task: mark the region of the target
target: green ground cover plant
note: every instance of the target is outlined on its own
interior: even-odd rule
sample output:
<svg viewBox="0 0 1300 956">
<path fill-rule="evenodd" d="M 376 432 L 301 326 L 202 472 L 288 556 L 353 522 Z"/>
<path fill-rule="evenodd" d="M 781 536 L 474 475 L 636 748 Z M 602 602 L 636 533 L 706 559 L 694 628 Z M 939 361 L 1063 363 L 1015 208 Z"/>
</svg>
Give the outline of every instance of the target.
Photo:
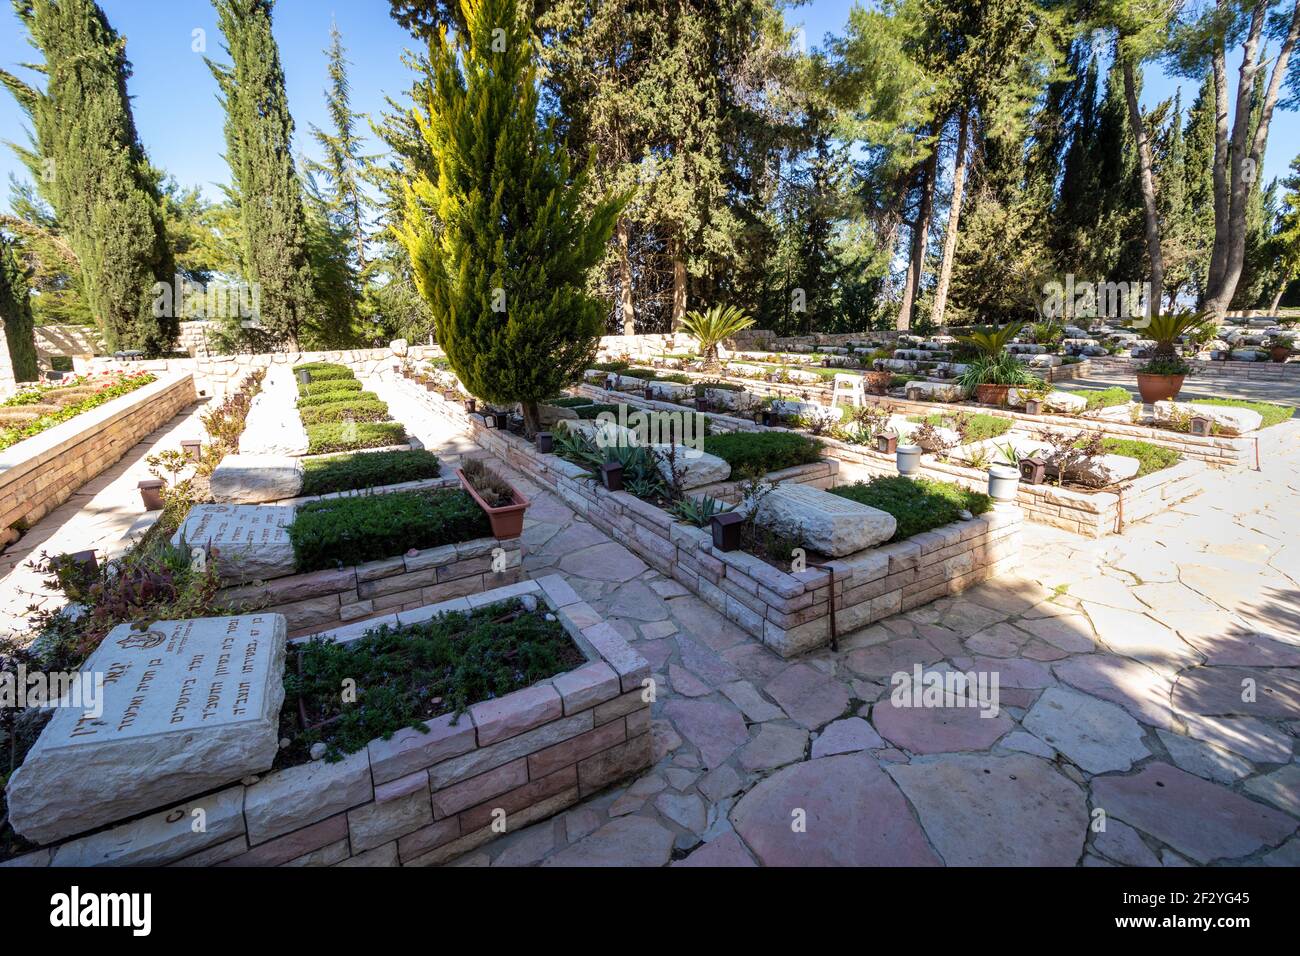
<svg viewBox="0 0 1300 956">
<path fill-rule="evenodd" d="M 388 406 L 386 402 L 377 399 L 369 400 L 341 401 L 303 408 L 299 410 L 300 417 L 304 426 L 333 422 L 353 421 L 358 422 L 380 422 L 388 419 Z M 345 393 L 351 395 L 361 393 Z"/>
<path fill-rule="evenodd" d="M 831 489 L 831 493 L 887 512 L 895 517 L 898 526 L 891 541 L 904 540 L 915 535 L 959 520 L 962 509 L 979 516 L 991 508 L 992 499 L 982 493 L 969 491 L 955 484 L 924 478 L 910 478 L 902 476 L 880 476 L 865 482 L 859 482 Z"/>
<path fill-rule="evenodd" d="M 1001 436 L 1011 429 L 1014 423 L 1011 419 L 980 413 L 961 416 L 965 425 L 964 440 L 968 442 L 980 441 Z M 915 423 L 927 424 L 937 427 L 945 427 L 956 428 L 956 419 L 950 415 L 938 413 L 927 416 L 908 416 L 907 421 Z"/>
<path fill-rule="evenodd" d="M 308 442 L 307 455 L 325 454 L 404 444 L 407 438 L 403 424 L 396 422 L 328 422 L 305 426 Z"/>
<path fill-rule="evenodd" d="M 820 460 L 823 446 L 821 442 L 807 436 L 793 432 L 770 431 L 766 432 L 735 432 L 705 436 L 704 451 L 726 460 L 732 466 L 732 477 L 767 473 Z"/>
<path fill-rule="evenodd" d="M 29 438 L 116 398 L 123 396 L 155 381 L 157 377 L 150 372 L 125 376 L 109 384 L 97 384 L 88 379 L 86 387 L 94 386 L 95 390 L 79 400 L 52 411 L 45 412 L 33 420 L 0 427 L 0 450 L 6 449 L 25 439 Z M 33 402 L 16 403 L 16 407 L 26 404 L 42 403 L 41 398 L 49 401 L 51 389 L 47 389 Z"/>
<path fill-rule="evenodd" d="M 1141 477 L 1173 466 L 1182 459 L 1182 455 L 1173 449 L 1138 440 L 1114 438 L 1105 438 L 1102 443 L 1102 453 L 1136 458 L 1141 463 L 1136 477 Z"/>
<path fill-rule="evenodd" d="M 349 566 L 424 549 L 491 536 L 487 516 L 468 493 L 458 488 L 329 499 L 300 506 L 289 529 L 297 570 L 301 572 Z"/>
<path fill-rule="evenodd" d="M 1238 399 L 1213 397 L 1209 398 L 1192 397 L 1188 399 L 1192 404 L 1198 404 L 1225 407 L 1245 408 L 1258 412 L 1262 417 L 1261 428 L 1269 427 L 1290 419 L 1293 415 L 1295 409 L 1291 406 L 1265 402 Z"/>
<path fill-rule="evenodd" d="M 341 390 L 334 390 L 302 397 L 297 400 L 297 408 L 302 409 L 342 402 L 373 401 L 379 400 L 377 394 L 371 391 Z"/>
<path fill-rule="evenodd" d="M 408 451 L 360 452 L 303 461 L 304 479 L 301 495 L 312 496 L 438 477 L 440 473 L 440 464 L 436 455 L 426 450 L 413 449 Z"/>
<path fill-rule="evenodd" d="M 281 753 L 279 766 L 307 761 L 312 743 L 325 742 L 327 762 L 359 751 L 376 738 L 387 739 L 405 726 L 424 731 L 423 722 L 447 713 L 462 714 L 474 703 L 503 696 L 582 665 L 586 659 L 558 620 L 546 620 L 544 609 L 528 612 L 517 598 L 467 612 L 449 612 L 418 624 L 393 627 L 385 624 L 348 643 L 316 639 L 298 646 L 299 661 L 286 668 L 284 705 L 281 714 L 281 735 L 291 742 Z M 345 680 L 354 680 L 359 692 L 354 702 L 344 702 L 338 690 Z M 308 725 L 304 729 L 301 715 L 305 713 Z"/>
<path fill-rule="evenodd" d="M 362 383 L 354 378 L 349 379 L 330 379 L 322 381 L 314 381 L 304 384 L 299 384 L 298 389 L 300 398 L 303 397 L 321 395 L 326 393 L 348 391 L 362 391 Z"/>
</svg>

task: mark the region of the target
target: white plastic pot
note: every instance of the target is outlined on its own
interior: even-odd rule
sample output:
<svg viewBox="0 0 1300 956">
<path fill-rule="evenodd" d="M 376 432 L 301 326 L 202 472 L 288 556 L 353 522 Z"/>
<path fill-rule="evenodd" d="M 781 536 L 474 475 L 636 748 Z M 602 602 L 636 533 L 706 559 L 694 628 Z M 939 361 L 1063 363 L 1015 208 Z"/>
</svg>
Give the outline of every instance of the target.
<svg viewBox="0 0 1300 956">
<path fill-rule="evenodd" d="M 990 497 L 999 502 L 1012 502 L 1016 500 L 1020 476 L 1017 468 L 1009 465 L 994 464 L 988 470 L 988 493 Z"/>
<path fill-rule="evenodd" d="M 916 472 L 919 467 L 922 449 L 919 445 L 909 444 L 899 444 L 896 450 L 896 466 L 900 475 L 910 475 Z"/>
</svg>

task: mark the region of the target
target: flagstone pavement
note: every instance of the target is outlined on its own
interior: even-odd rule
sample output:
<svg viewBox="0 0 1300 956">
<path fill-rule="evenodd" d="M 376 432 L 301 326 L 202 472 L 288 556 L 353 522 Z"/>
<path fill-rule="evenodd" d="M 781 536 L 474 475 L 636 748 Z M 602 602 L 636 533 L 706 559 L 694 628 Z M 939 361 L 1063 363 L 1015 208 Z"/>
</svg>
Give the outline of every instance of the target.
<svg viewBox="0 0 1300 956">
<path fill-rule="evenodd" d="M 1300 554 L 1300 441 L 1294 437 L 1261 471 L 1212 472 L 1205 493 L 1117 537 L 1094 541 L 1027 524 L 1022 572 L 842 636 L 838 653 L 827 648 L 787 662 L 568 509 L 556 496 L 512 474 L 532 500 L 524 534 L 526 572 L 536 575 L 560 571 L 653 665 L 655 767 L 635 779 L 460 859 L 456 865 L 1038 865 L 1081 866 L 1300 865 L 1300 768 L 1294 748 L 1300 725 Z M 893 706 L 890 675 L 916 668 L 998 674 L 999 710 Z"/>
</svg>

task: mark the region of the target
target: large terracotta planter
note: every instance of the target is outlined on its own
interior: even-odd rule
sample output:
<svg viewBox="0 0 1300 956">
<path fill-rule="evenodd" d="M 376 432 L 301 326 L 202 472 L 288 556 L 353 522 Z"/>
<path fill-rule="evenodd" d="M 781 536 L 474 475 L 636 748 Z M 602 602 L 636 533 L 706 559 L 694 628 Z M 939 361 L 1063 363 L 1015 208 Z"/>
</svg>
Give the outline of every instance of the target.
<svg viewBox="0 0 1300 956">
<path fill-rule="evenodd" d="M 493 536 L 499 539 L 511 539 L 520 537 L 523 529 L 524 513 L 531 502 L 512 487 L 513 499 L 510 505 L 495 507 L 489 506 L 475 489 L 459 467 L 455 472 L 463 487 L 488 516 Z"/>
<path fill-rule="evenodd" d="M 1175 399 L 1178 395 L 1184 380 L 1185 375 L 1166 375 L 1138 372 L 1137 377 L 1138 389 L 1143 402 L 1149 404 L 1159 401 Z"/>
<path fill-rule="evenodd" d="M 1291 348 L 1286 346 L 1271 346 L 1270 353 L 1271 360 L 1275 363 L 1284 363 L 1289 357 L 1291 353 Z"/>
<path fill-rule="evenodd" d="M 1003 406 L 1007 405 L 1007 396 L 1011 386 L 992 384 L 981 384 L 976 387 L 976 398 L 979 403 L 988 405 Z"/>
</svg>

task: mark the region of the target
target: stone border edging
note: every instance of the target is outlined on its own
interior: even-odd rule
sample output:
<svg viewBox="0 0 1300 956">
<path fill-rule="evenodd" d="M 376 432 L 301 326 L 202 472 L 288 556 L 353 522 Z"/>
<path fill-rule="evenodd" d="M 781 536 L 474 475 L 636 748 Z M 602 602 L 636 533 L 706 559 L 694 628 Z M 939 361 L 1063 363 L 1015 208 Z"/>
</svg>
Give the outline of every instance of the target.
<svg viewBox="0 0 1300 956">
<path fill-rule="evenodd" d="M 333 764 L 317 761 L 278 771 L 96 833 L 37 850 L 0 866 L 183 865 L 271 866 L 289 864 L 365 866 L 438 865 L 500 837 L 493 822 L 503 818 L 507 834 L 552 815 L 653 763 L 649 700 L 642 698 L 651 667 L 556 574 L 392 616 L 395 622 L 415 622 L 446 611 L 461 611 L 530 593 L 554 612 L 587 658 L 587 664 L 497 699 L 476 703 L 454 723 L 451 714 L 427 722 L 428 734 L 405 729 Z M 204 812 L 203 832 L 191 829 L 196 809 Z M 358 638 L 364 630 L 352 626 L 342 640 Z"/>
</svg>

